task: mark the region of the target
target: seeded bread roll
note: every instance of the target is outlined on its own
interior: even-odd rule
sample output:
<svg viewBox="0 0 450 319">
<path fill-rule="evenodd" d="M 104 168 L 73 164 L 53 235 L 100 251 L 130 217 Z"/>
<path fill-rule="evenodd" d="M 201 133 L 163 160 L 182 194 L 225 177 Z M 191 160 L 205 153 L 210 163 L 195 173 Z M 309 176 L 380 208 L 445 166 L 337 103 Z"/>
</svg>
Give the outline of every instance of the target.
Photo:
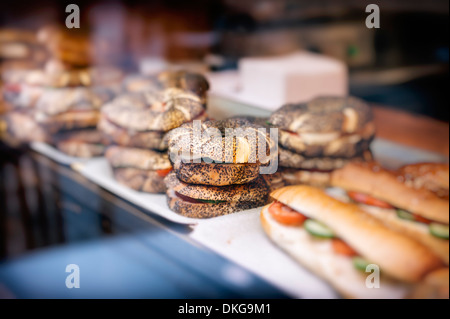
<svg viewBox="0 0 450 319">
<path fill-rule="evenodd" d="M 386 202 L 395 207 L 400 208 L 436 222 L 449 225 L 449 202 L 439 198 L 429 191 L 413 189 L 407 186 L 398 179 L 396 175 L 384 169 L 379 165 L 375 163 L 350 163 L 341 169 L 334 171 L 332 175 L 332 185 L 350 191 L 360 192 L 371 196 Z"/>
<path fill-rule="evenodd" d="M 382 222 L 366 213 L 356 205 L 341 202 L 329 196 L 322 190 L 308 186 L 289 186 L 272 192 L 271 196 L 276 200 L 307 216 L 325 224 L 334 232 L 336 236 L 347 243 L 364 258 L 380 266 L 383 272 L 398 280 L 409 282 L 418 282 L 428 273 L 443 266 L 440 259 L 419 243 L 388 228 Z"/>
<path fill-rule="evenodd" d="M 174 162 L 174 169 L 178 178 L 185 183 L 215 186 L 223 186 L 249 183 L 259 177 L 260 166 L 255 164 L 219 164 L 200 162 L 202 163 L 184 163 L 183 161 Z"/>
<path fill-rule="evenodd" d="M 200 123 L 187 123 L 172 131 L 168 135 L 169 151 L 172 159 L 175 163 L 178 160 L 189 161 L 196 158 L 208 158 L 217 163 L 252 164 L 267 164 L 275 154 L 276 145 L 269 135 L 266 128 L 251 122 L 245 118 L 234 118 L 220 121 L 208 121 Z M 189 158 L 183 158 L 184 154 L 188 154 Z"/>
<path fill-rule="evenodd" d="M 174 191 L 169 189 L 167 192 L 167 199 L 169 208 L 173 211 L 183 216 L 191 218 L 211 218 L 231 214 L 237 212 L 259 207 L 265 204 L 267 200 L 243 201 L 237 201 L 213 203 L 192 203 L 181 199 L 174 194 Z"/>
<path fill-rule="evenodd" d="M 329 156 L 350 158 L 356 156 L 369 148 L 370 144 L 374 138 L 375 130 L 372 113 L 369 106 L 361 100 L 351 97 L 344 98 L 338 97 L 321 97 L 304 104 L 288 104 L 273 113 L 269 122 L 280 129 L 279 143 L 285 148 L 302 155 L 310 157 Z"/>
<path fill-rule="evenodd" d="M 178 127 L 184 123 L 189 122 L 204 114 L 204 108 L 198 96 L 190 92 L 175 88 L 171 88 L 163 91 L 124 94 L 118 97 L 103 107 L 102 112 L 107 119 L 118 126 L 140 132 L 147 131 L 157 131 L 166 132 Z"/>
<path fill-rule="evenodd" d="M 209 186 L 189 184 L 183 182 L 178 179 L 175 172 L 170 172 L 165 181 L 168 189 L 171 189 L 180 194 L 191 198 L 203 200 L 236 202 L 239 201 L 257 201 L 259 202 L 267 200 L 269 192 L 269 187 L 263 178 L 259 178 L 253 182 L 241 185 L 215 186 Z"/>
</svg>

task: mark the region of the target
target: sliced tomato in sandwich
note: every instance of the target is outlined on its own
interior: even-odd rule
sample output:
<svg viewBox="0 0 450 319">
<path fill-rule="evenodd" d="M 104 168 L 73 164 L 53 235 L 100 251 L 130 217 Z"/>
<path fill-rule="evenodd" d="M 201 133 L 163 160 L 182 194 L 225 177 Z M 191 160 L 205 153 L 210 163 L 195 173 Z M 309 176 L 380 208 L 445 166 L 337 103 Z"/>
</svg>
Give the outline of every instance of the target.
<svg viewBox="0 0 450 319">
<path fill-rule="evenodd" d="M 355 192 L 348 192 L 348 196 L 354 201 L 363 204 L 371 206 L 374 206 L 386 209 L 391 209 L 395 208 L 395 207 L 386 202 L 380 200 L 369 195 L 361 193 Z"/>
<path fill-rule="evenodd" d="M 168 169 L 157 170 L 156 173 L 157 171 L 158 176 L 162 177 L 166 177 L 172 170 L 172 168 L 168 168 Z"/>
<path fill-rule="evenodd" d="M 279 202 L 275 202 L 269 206 L 269 212 L 274 219 L 278 222 L 284 225 L 289 226 L 301 226 L 307 219 L 307 217 L 285 205 Z"/>
</svg>

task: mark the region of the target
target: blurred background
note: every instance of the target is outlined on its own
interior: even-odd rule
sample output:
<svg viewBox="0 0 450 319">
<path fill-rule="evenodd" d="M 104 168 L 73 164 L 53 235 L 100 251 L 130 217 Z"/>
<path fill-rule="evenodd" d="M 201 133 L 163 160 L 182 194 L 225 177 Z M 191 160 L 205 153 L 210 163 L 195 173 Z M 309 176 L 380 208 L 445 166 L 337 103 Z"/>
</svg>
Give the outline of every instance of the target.
<svg viewBox="0 0 450 319">
<path fill-rule="evenodd" d="M 112 63 L 130 71 L 143 70 L 149 71 L 163 63 L 173 63 L 202 71 L 235 69 L 241 57 L 279 55 L 305 49 L 334 57 L 345 62 L 350 70 L 350 93 L 372 102 L 429 116 L 445 122 L 449 122 L 448 73 L 448 23 L 449 3 L 445 0 L 412 1 L 398 0 L 377 1 L 381 11 L 381 29 L 369 29 L 365 27 L 366 5 L 374 1 L 348 0 L 330 0 L 312 1 L 290 0 L 184 0 L 118 1 L 76 1 L 81 10 L 81 29 L 76 31 L 88 35 L 95 47 L 94 56 L 98 63 Z M 65 7 L 72 2 L 43 0 L 39 1 L 2 1 L 0 5 L 0 23 L 2 28 L 27 29 L 32 31 L 49 24 L 63 24 L 66 18 Z M 2 65 L 9 58 L 2 48 Z"/>
</svg>

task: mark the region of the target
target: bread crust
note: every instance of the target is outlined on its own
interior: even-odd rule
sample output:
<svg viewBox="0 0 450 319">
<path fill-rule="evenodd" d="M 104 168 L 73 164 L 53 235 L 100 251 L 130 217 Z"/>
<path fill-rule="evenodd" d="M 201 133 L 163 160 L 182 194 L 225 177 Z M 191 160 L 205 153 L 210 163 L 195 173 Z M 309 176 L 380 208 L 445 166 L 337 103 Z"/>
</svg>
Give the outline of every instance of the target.
<svg viewBox="0 0 450 319">
<path fill-rule="evenodd" d="M 325 224 L 332 229 L 337 236 L 346 242 L 363 257 L 379 265 L 382 270 L 394 278 L 404 281 L 413 282 L 419 281 L 429 272 L 442 266 L 441 260 L 421 244 L 386 227 L 382 222 L 368 214 L 356 205 L 341 202 L 329 196 L 320 189 L 308 186 L 289 186 L 270 193 L 273 198 L 311 218 L 315 219 Z"/>
<path fill-rule="evenodd" d="M 410 188 L 397 179 L 396 175 L 384 169 L 379 165 L 374 163 L 350 163 L 341 169 L 334 171 L 332 174 L 331 185 L 342 188 L 348 191 L 354 191 L 364 193 L 389 203 L 394 206 L 405 210 L 431 220 L 449 225 L 449 202 L 439 198 L 431 192 L 423 190 L 418 190 Z"/>
</svg>

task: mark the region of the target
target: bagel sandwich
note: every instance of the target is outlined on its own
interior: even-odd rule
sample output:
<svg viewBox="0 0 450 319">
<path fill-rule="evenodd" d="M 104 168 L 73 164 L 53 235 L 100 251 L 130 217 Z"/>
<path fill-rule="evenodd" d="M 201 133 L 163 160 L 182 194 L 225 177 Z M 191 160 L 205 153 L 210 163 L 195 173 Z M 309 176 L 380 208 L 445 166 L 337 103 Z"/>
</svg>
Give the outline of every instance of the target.
<svg viewBox="0 0 450 319">
<path fill-rule="evenodd" d="M 262 206 L 267 203 L 270 190 L 270 184 L 262 176 L 253 181 L 248 183 L 239 185 L 217 186 L 209 186 L 192 184 L 188 184 L 179 180 L 175 172 L 171 171 L 165 179 L 167 189 L 167 199 L 169 208 L 173 211 L 183 216 L 191 218 L 210 218 L 229 214 Z"/>
<path fill-rule="evenodd" d="M 148 193 L 164 193 L 166 190 L 164 179 L 172 169 L 167 153 L 162 153 L 150 150 L 117 146 L 111 146 L 105 151 L 105 156 L 112 168 L 114 178 L 120 183 L 135 190 Z"/>
<path fill-rule="evenodd" d="M 58 150 L 70 156 L 84 158 L 89 158 L 102 156 L 104 153 L 108 144 L 103 135 L 103 134 L 94 128 L 95 129 L 85 129 L 61 132 L 56 134 L 51 137 L 51 142 Z"/>
<path fill-rule="evenodd" d="M 280 141 L 281 146 L 299 154 L 309 157 L 331 156 L 351 158 L 367 150 L 375 134 L 375 128 L 373 120 L 373 115 L 369 106 L 363 101 L 353 97 L 320 97 L 303 104 L 288 104 L 273 113 L 269 120 L 271 124 L 280 129 Z"/>
<path fill-rule="evenodd" d="M 298 262 L 327 281 L 342 295 L 349 298 L 401 298 L 408 295 L 413 284 L 423 280 L 429 273 L 442 267 L 441 260 L 421 244 L 386 227 L 382 222 L 368 214 L 356 205 L 342 202 L 329 196 L 321 189 L 304 185 L 281 188 L 272 192 L 271 197 L 276 201 L 262 208 L 260 216 L 263 229 L 269 238 Z M 374 268 L 378 268 L 380 272 L 380 285 L 378 289 L 370 289 L 366 286 L 368 277 Z"/>
<path fill-rule="evenodd" d="M 257 179 L 261 172 L 261 167 L 268 166 L 276 155 L 274 144 L 265 128 L 248 118 L 233 118 L 220 121 L 208 121 L 201 123 L 188 123 L 173 131 L 168 134 L 169 154 L 178 178 L 185 183 L 215 186 L 224 186 L 248 183 Z M 229 133 L 234 131 L 235 134 Z"/>
<path fill-rule="evenodd" d="M 347 192 L 347 199 L 357 203 L 366 211 L 380 220 L 389 227 L 416 240 L 424 245 L 441 258 L 444 263 L 448 265 L 449 261 L 449 201 L 438 197 L 434 193 L 424 189 L 417 189 L 407 186 L 396 173 L 383 169 L 378 163 L 351 163 L 340 169 L 333 172 L 331 185 L 343 189 Z"/>
<path fill-rule="evenodd" d="M 167 149 L 168 145 L 165 136 L 171 130 L 176 128 L 185 123 L 196 120 L 204 121 L 207 119 L 207 115 L 199 97 L 192 93 L 179 89 L 172 88 L 161 91 L 150 91 L 135 93 L 127 93 L 120 95 L 102 108 L 98 127 L 112 143 L 123 146 L 158 150 L 162 151 Z"/>
</svg>

